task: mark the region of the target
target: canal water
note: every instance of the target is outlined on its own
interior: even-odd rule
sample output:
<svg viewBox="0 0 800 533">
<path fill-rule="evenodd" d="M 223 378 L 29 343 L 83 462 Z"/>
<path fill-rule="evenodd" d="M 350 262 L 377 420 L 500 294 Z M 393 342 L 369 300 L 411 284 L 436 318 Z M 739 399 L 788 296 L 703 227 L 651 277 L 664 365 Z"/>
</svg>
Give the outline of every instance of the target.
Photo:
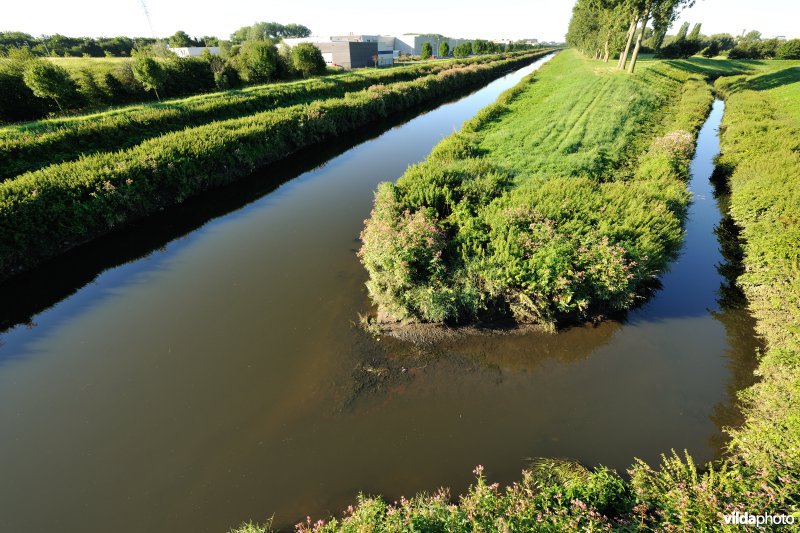
<svg viewBox="0 0 800 533">
<path fill-rule="evenodd" d="M 531 334 L 456 338 L 426 348 L 372 337 L 357 327 L 360 314 L 369 310 L 364 272 L 355 255 L 377 182 L 397 179 L 409 164 L 422 160 L 437 142 L 542 63 L 544 59 L 455 102 L 448 103 L 382 132 L 372 131 L 264 171 L 234 187 L 215 192 L 75 252 L 2 288 L 0 351 L 0 531 L 225 531 L 243 521 L 273 519 L 284 528 L 309 514 L 319 519 L 346 508 L 359 490 L 395 498 L 448 484 L 456 494 L 469 483 L 474 465 L 483 464 L 492 481 L 512 482 L 532 456 L 560 456 L 625 469 L 635 456 L 654 462 L 662 451 L 688 448 L 699 461 L 715 456 L 721 443 L 721 426 L 735 422 L 732 394 L 746 378 L 755 345 L 748 316 L 719 297 L 727 282 L 717 267 L 725 263 L 714 230 L 722 218 L 709 181 L 723 104 L 717 103 L 700 136 L 691 185 L 695 198 L 690 210 L 685 248 L 652 299 L 622 320 L 574 328 L 556 335 Z"/>
</svg>

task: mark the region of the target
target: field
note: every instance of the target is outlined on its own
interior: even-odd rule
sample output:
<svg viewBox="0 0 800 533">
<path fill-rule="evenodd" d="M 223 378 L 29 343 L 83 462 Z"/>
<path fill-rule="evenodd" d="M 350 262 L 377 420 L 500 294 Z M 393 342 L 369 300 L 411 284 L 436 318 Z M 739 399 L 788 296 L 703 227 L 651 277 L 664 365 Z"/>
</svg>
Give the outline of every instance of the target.
<svg viewBox="0 0 800 533">
<path fill-rule="evenodd" d="M 197 126 L 151 138 L 129 149 L 86 156 L 74 161 L 51 165 L 0 183 L 0 271 L 7 276 L 136 218 L 174 204 L 202 191 L 222 185 L 247 174 L 257 167 L 282 158 L 308 145 L 377 120 L 394 112 L 462 91 L 529 63 L 546 52 L 539 52 L 491 62 L 451 68 L 412 81 L 371 85 L 368 90 L 347 93 L 344 98 L 335 98 L 270 110 Z"/>
</svg>

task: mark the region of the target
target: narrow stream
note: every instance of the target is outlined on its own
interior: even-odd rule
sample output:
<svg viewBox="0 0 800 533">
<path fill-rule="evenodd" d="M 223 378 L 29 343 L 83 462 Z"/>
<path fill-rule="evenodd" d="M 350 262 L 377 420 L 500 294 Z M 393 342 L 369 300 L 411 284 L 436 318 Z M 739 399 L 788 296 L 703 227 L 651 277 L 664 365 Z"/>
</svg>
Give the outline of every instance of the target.
<svg viewBox="0 0 800 533">
<path fill-rule="evenodd" d="M 92 281 L 76 290 L 60 286 L 57 298 L 42 288 L 55 272 L 35 273 L 21 282 L 43 302 L 61 299 L 27 323 L 9 328 L 0 340 L 0 531 L 224 531 L 246 519 L 262 521 L 274 514 L 276 526 L 286 527 L 308 514 L 322 518 L 347 506 L 359 490 L 397 497 L 449 484 L 457 494 L 470 481 L 472 468 L 480 462 L 495 481 L 514 481 L 530 456 L 555 455 L 625 469 L 635 455 L 652 462 L 664 451 L 687 448 L 701 461 L 712 457 L 720 447 L 720 425 L 733 423 L 732 392 L 740 387 L 755 346 L 750 319 L 741 309 L 720 305 L 719 288 L 727 283 L 715 266 L 724 263 L 714 231 L 722 218 L 709 181 L 723 104 L 718 101 L 700 135 L 690 183 L 696 198 L 690 209 L 685 249 L 654 297 L 624 321 L 574 328 L 558 335 L 516 335 L 459 339 L 431 348 L 428 355 L 398 341 L 375 340 L 353 325 L 369 305 L 363 286 L 366 277 L 354 254 L 377 182 L 397 179 L 408 165 L 424 158 L 437 142 L 546 60 L 493 82 L 469 96 L 419 116 L 326 160 L 271 191 L 244 184 L 268 195 L 234 207 L 242 194 L 220 191 L 221 212 L 201 202 L 189 226 L 165 227 L 161 239 L 135 229 L 116 236 L 135 250 L 154 250 L 97 275 L 64 272 L 68 279 Z M 80 270 L 81 253 L 56 265 Z M 8 312 L 0 324 L 19 321 Z M 262 173 L 262 182 L 274 177 L 270 168 Z M 26 294 L 11 287 L 6 294 Z"/>
</svg>

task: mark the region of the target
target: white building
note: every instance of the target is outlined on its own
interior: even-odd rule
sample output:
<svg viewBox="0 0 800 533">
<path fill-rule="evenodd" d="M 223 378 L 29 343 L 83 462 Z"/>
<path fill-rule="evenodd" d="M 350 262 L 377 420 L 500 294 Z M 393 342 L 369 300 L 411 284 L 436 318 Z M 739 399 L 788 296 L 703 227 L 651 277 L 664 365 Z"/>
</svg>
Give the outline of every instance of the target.
<svg viewBox="0 0 800 533">
<path fill-rule="evenodd" d="M 183 58 L 194 57 L 199 57 L 203 55 L 207 49 L 211 55 L 219 55 L 220 47 L 178 47 L 174 48 L 168 47 L 168 49 L 174 53 L 179 57 Z"/>
</svg>

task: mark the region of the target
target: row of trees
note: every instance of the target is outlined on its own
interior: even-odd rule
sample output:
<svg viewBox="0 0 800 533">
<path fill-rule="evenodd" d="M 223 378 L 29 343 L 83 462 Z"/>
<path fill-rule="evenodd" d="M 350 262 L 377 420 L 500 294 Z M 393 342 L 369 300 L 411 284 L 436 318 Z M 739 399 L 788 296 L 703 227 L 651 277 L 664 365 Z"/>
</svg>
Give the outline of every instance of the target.
<svg viewBox="0 0 800 533">
<path fill-rule="evenodd" d="M 699 22 L 692 26 L 687 22 L 683 23 L 675 35 L 667 35 L 667 31 L 683 8 L 692 6 L 695 0 L 578 0 L 574 8 L 567 36 L 568 43 L 586 54 L 608 62 L 611 57 L 619 57 L 618 68 L 625 69 L 633 45 L 628 71 L 633 72 L 639 52 L 650 52 L 664 58 L 684 58 L 700 53 L 707 57 L 713 57 L 726 52 L 730 59 L 800 59 L 800 40 L 762 39 L 759 31 L 751 31 L 738 37 L 725 33 L 706 36 L 701 33 L 702 26 Z"/>
<path fill-rule="evenodd" d="M 465 42 L 455 46 L 451 49 L 449 43 L 445 41 L 440 42 L 438 49 L 438 57 L 447 57 L 451 55 L 457 58 L 461 58 L 473 55 L 481 55 L 506 52 L 530 50 L 535 47 L 526 43 L 510 43 L 504 44 L 478 39 L 474 41 Z M 433 46 L 430 42 L 426 42 L 422 45 L 420 58 L 424 60 L 433 56 Z"/>
<path fill-rule="evenodd" d="M 133 37 L 135 38 L 121 36 L 108 38 L 69 37 L 58 34 L 47 36 L 35 37 L 29 34 L 21 32 L 0 32 L 0 55 L 6 55 L 13 49 L 28 49 L 35 56 L 82 57 L 125 57 L 130 56 L 133 50 L 154 44 L 158 40 L 151 38 Z"/>
<path fill-rule="evenodd" d="M 87 66 L 69 70 L 48 60 L 33 55 L 28 49 L 12 50 L 8 57 L 0 63 L 0 91 L 4 96 L 0 101 L 0 121 L 14 121 L 40 118 L 51 111 L 124 104 L 149 99 L 148 93 L 159 99 L 164 96 L 174 97 L 239 86 L 244 83 L 261 83 L 312 76 L 326 72 L 326 65 L 319 49 L 307 42 L 291 48 L 268 41 L 249 41 L 238 47 L 234 55 L 214 56 L 208 53 L 198 58 L 179 58 L 167 51 L 165 47 L 155 45 L 133 52 L 134 59 L 105 72 Z"/>
<path fill-rule="evenodd" d="M 43 57 L 131 57 L 134 51 L 143 49 L 156 43 L 158 39 L 151 38 L 118 36 L 109 38 L 71 37 L 58 34 L 38 37 L 22 32 L 0 32 L 0 56 L 6 56 L 10 50 L 28 48 L 33 55 Z M 172 47 L 203 47 L 240 45 L 248 41 L 261 40 L 277 41 L 290 37 L 307 37 L 312 33 L 308 27 L 298 24 L 282 24 L 275 22 L 258 22 L 252 25 L 239 28 L 230 37 L 230 41 L 225 41 L 213 36 L 191 37 L 182 29 L 164 40 Z"/>
<path fill-rule="evenodd" d="M 578 0 L 575 6 L 567 35 L 567 42 L 585 53 L 608 62 L 611 57 L 619 55 L 618 67 L 633 73 L 649 23 L 652 27 L 652 33 L 662 40 L 682 9 L 693 5 L 694 0 Z"/>
</svg>

